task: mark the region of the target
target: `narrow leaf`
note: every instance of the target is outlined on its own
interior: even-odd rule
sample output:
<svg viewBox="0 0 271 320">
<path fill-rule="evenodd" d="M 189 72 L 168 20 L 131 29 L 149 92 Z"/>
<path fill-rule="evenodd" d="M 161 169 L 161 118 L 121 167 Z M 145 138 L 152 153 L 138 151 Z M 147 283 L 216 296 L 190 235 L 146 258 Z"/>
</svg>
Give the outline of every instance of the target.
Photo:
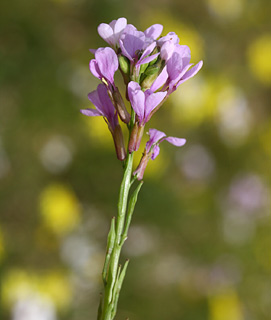
<svg viewBox="0 0 271 320">
<path fill-rule="evenodd" d="M 127 237 L 129 228 L 134 210 L 137 200 L 138 194 L 143 184 L 143 181 L 141 181 L 133 193 L 129 201 L 128 208 L 127 217 L 125 223 L 124 231 L 122 237 L 121 246 L 124 243 Z"/>
<path fill-rule="evenodd" d="M 113 217 L 111 223 L 110 231 L 109 231 L 108 235 L 107 244 L 105 261 L 103 269 L 102 276 L 104 283 L 104 285 L 106 285 L 107 279 L 107 275 L 108 267 L 110 260 L 112 252 L 114 245 L 116 235 L 115 230 L 115 217 Z"/>
<path fill-rule="evenodd" d="M 126 260 L 126 261 L 120 274 L 118 279 L 116 287 L 116 291 L 114 295 L 114 303 L 112 313 L 112 319 L 114 318 L 116 314 L 118 301 L 120 292 L 126 272 L 128 266 L 129 260 Z"/>
<path fill-rule="evenodd" d="M 98 309 L 98 315 L 97 320 L 101 320 L 102 314 L 102 305 L 103 299 L 102 298 L 102 294 L 100 294 L 100 301 Z"/>
</svg>

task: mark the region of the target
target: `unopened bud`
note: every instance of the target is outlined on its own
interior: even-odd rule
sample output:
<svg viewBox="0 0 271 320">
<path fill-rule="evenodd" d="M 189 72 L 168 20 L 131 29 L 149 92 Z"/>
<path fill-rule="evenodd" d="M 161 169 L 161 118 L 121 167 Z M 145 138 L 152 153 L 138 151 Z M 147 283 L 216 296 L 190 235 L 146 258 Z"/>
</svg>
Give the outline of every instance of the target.
<svg viewBox="0 0 271 320">
<path fill-rule="evenodd" d="M 143 91 L 144 91 L 150 88 L 158 76 L 158 73 L 153 73 L 152 75 L 146 76 L 142 82 L 141 83 L 141 87 Z"/>
<path fill-rule="evenodd" d="M 143 74 L 148 67 L 149 65 L 149 63 L 145 63 L 145 64 L 140 65 L 140 74 Z"/>
<path fill-rule="evenodd" d="M 162 65 L 162 61 L 160 59 L 158 62 L 152 65 L 149 65 L 147 69 L 145 70 L 144 75 L 145 76 L 143 79 L 141 83 L 141 86 L 143 90 L 149 89 L 160 73 L 162 69 L 161 70 Z"/>
<path fill-rule="evenodd" d="M 145 75 L 150 76 L 156 74 L 158 74 L 160 70 L 160 65 L 155 64 L 155 65 L 150 66 L 146 69 L 145 74 Z"/>
<path fill-rule="evenodd" d="M 144 131 L 144 126 L 140 125 L 136 122 L 132 130 L 129 142 L 129 144 L 128 148 L 130 153 L 134 151 L 137 151 L 139 148 Z"/>
<path fill-rule="evenodd" d="M 121 55 L 118 56 L 119 64 L 120 68 L 118 69 L 120 70 L 123 77 L 124 83 L 127 85 L 130 81 L 130 64 L 129 60 L 125 57 Z"/>
<path fill-rule="evenodd" d="M 156 62 L 157 64 L 157 61 L 161 58 L 159 56 L 154 59 L 155 60 L 150 61 L 149 66 L 151 66 L 155 64 Z M 151 53 L 154 54 L 158 52 L 158 50 L 155 50 Z"/>
<path fill-rule="evenodd" d="M 117 125 L 114 130 L 113 132 L 113 136 L 117 158 L 122 161 L 126 158 L 126 151 L 124 143 L 124 140 L 122 132 L 120 125 Z"/>
<path fill-rule="evenodd" d="M 130 70 L 130 64 L 129 60 L 125 57 L 121 55 L 118 56 L 118 57 L 120 69 L 124 74 L 129 74 Z"/>
<path fill-rule="evenodd" d="M 114 105 L 118 113 L 121 120 L 125 123 L 129 123 L 131 117 L 126 108 L 125 104 L 119 91 L 118 88 L 115 88 L 112 95 L 113 97 L 113 99 Z"/>
</svg>

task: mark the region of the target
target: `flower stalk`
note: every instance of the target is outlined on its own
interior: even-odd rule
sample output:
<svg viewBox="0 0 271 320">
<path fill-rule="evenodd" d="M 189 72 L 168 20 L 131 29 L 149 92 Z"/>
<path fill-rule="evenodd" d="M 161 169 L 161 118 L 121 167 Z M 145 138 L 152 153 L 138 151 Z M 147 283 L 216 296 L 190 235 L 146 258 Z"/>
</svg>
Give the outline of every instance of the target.
<svg viewBox="0 0 271 320">
<path fill-rule="evenodd" d="M 192 77 L 202 68 L 202 60 L 191 69 L 190 58 L 190 49 L 184 45 L 180 45 L 178 36 L 173 32 L 159 39 L 163 29 L 162 25 L 158 24 L 152 25 L 143 32 L 139 31 L 124 18 L 120 18 L 107 24 L 103 23 L 98 26 L 98 34 L 111 46 L 90 51 L 95 54 L 95 59 L 90 60 L 89 67 L 92 74 L 101 81 L 96 90 L 89 93 L 88 98 L 95 107 L 81 110 L 82 114 L 92 117 L 101 116 L 103 117 L 113 138 L 117 157 L 123 164 L 124 172 L 119 194 L 117 218 L 113 217 L 108 235 L 106 252 L 102 275 L 104 287 L 104 292 L 101 296 L 98 311 L 98 320 L 113 320 L 116 314 L 119 296 L 129 262 L 127 259 L 123 266 L 120 263 L 121 250 L 127 238 L 132 217 L 139 193 L 143 184 L 144 172 L 150 160 L 154 160 L 160 152 L 160 145 L 164 140 L 178 147 L 182 146 L 186 143 L 185 139 L 168 136 L 163 132 L 155 129 L 149 129 L 149 140 L 146 144 L 142 157 L 134 172 L 133 171 L 134 152 L 139 150 L 145 127 L 167 98 L 176 90 L 178 86 Z M 126 108 L 124 101 L 114 79 L 117 69 L 121 72 L 126 89 L 126 99 L 130 102 L 131 108 L 130 113 Z M 125 146 L 120 121 L 126 124 L 128 132 L 127 150 Z M 133 187 L 136 180 L 138 185 Z"/>
<path fill-rule="evenodd" d="M 128 259 L 122 268 L 119 263 L 120 255 L 123 244 L 127 238 L 132 216 L 137 199 L 137 197 L 143 183 L 141 182 L 129 198 L 129 192 L 131 187 L 131 183 L 133 163 L 133 153 L 130 154 L 128 154 L 125 166 L 123 178 L 120 189 L 118 205 L 118 215 L 115 224 L 115 218 L 113 217 L 110 230 L 108 235 L 107 250 L 103 271 L 104 292 L 104 296 L 100 303 L 99 309 L 98 320 L 112 320 L 116 314 L 118 299 L 128 264 Z M 128 203 L 128 198 L 129 200 L 129 206 Z"/>
</svg>

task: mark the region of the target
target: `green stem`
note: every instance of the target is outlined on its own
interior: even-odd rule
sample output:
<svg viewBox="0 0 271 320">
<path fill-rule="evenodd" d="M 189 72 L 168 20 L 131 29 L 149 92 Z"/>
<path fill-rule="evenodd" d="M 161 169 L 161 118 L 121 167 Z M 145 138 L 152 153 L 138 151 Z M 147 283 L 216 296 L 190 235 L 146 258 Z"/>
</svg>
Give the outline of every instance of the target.
<svg viewBox="0 0 271 320">
<path fill-rule="evenodd" d="M 107 250 L 102 276 L 103 276 L 104 288 L 104 297 L 100 304 L 98 316 L 98 320 L 113 320 L 116 314 L 119 295 L 126 272 L 128 262 L 127 260 L 122 269 L 119 263 L 121 250 L 126 238 L 137 198 L 138 193 L 142 185 L 142 183 L 138 186 L 130 198 L 128 212 L 126 217 L 127 206 L 130 188 L 135 180 L 135 178 L 132 179 L 133 157 L 133 153 L 129 154 L 127 145 L 127 158 L 124 162 L 124 174 L 120 189 L 118 205 L 118 215 L 116 221 L 116 226 L 113 218 L 110 230 L 108 235 Z M 136 116 L 134 111 L 131 107 L 131 119 L 128 126 L 129 130 L 129 135 L 128 146 L 129 144 L 130 136 L 135 123 L 135 118 Z"/>
<path fill-rule="evenodd" d="M 122 238 L 128 201 L 128 197 L 131 184 L 131 180 L 133 164 L 133 153 L 128 154 L 125 166 L 124 174 L 122 182 L 120 187 L 120 191 L 118 205 L 118 214 L 116 224 L 115 236 L 113 248 L 112 252 L 110 256 L 110 260 L 105 284 L 105 288 L 103 304 L 101 320 L 112 320 L 115 312 L 116 306 L 114 306 L 114 289 L 117 284 L 118 278 L 119 261 L 122 245 L 123 245 Z"/>
</svg>

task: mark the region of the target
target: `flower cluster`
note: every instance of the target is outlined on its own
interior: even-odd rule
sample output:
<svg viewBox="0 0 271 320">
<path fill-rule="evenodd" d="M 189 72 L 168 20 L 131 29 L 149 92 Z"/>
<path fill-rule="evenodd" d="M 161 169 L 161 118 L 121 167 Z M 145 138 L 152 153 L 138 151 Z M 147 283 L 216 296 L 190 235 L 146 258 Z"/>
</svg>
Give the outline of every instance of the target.
<svg viewBox="0 0 271 320">
<path fill-rule="evenodd" d="M 90 51 L 96 56 L 89 63 L 90 72 L 102 82 L 97 89 L 88 95 L 89 99 L 97 109 L 87 109 L 80 111 L 87 116 L 103 116 L 108 125 L 114 141 L 118 159 L 122 161 L 126 159 L 126 151 L 119 119 L 128 125 L 129 133 L 128 153 L 131 153 L 139 149 L 145 125 L 168 97 L 184 82 L 195 75 L 202 67 L 202 60 L 194 66 L 190 63 L 191 56 L 189 47 L 185 45 L 180 45 L 178 37 L 173 31 L 161 38 L 163 26 L 155 23 L 143 32 L 139 31 L 124 18 L 120 18 L 108 24 L 103 23 L 98 26 L 98 33 L 110 46 Z M 177 146 L 181 146 L 185 143 L 185 139 L 167 137 L 163 132 L 153 129 L 149 130 L 150 139 L 147 143 L 140 164 L 134 173 L 140 181 L 143 177 L 144 171 L 149 159 L 153 159 L 159 154 L 159 143 L 165 140 Z M 121 73 L 126 87 L 126 97 L 131 105 L 131 113 L 127 111 L 124 101 L 114 80 L 115 73 L 118 69 Z"/>
</svg>

